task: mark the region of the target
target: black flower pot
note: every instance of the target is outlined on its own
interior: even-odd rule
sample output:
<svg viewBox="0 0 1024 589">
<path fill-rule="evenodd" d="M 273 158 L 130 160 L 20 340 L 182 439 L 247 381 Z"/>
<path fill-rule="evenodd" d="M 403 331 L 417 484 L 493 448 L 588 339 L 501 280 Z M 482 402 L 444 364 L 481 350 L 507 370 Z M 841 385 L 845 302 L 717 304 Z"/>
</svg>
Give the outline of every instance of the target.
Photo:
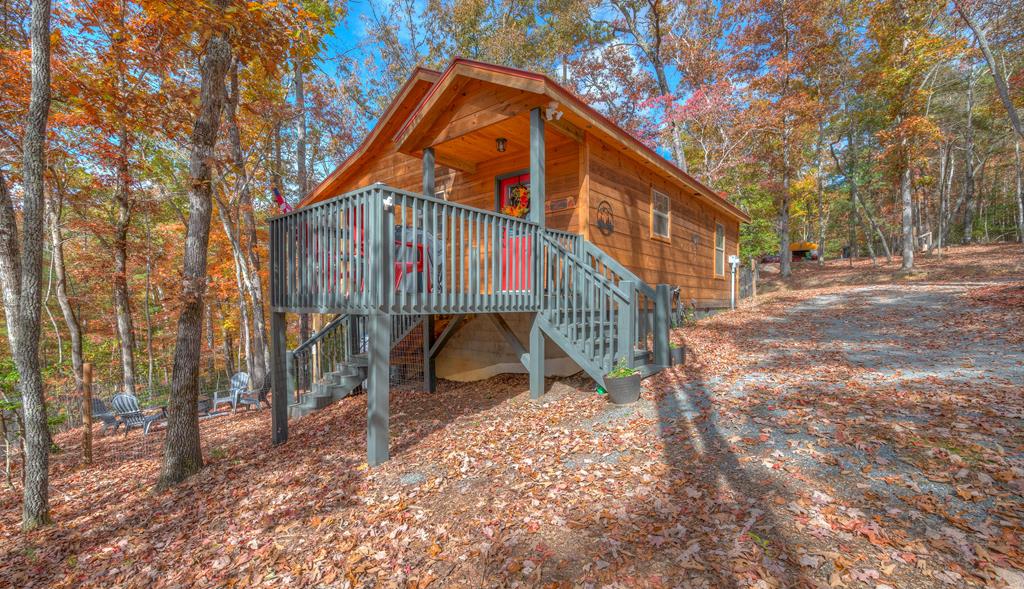
<svg viewBox="0 0 1024 589">
<path fill-rule="evenodd" d="M 616 377 L 605 376 L 604 381 L 605 389 L 611 402 L 618 405 L 633 403 L 639 399 L 641 387 L 641 374 L 637 374 L 629 376 L 614 378 Z"/>
<path fill-rule="evenodd" d="M 671 360 L 672 365 L 681 365 L 685 363 L 685 347 L 681 346 L 679 347 L 670 348 Z"/>
</svg>

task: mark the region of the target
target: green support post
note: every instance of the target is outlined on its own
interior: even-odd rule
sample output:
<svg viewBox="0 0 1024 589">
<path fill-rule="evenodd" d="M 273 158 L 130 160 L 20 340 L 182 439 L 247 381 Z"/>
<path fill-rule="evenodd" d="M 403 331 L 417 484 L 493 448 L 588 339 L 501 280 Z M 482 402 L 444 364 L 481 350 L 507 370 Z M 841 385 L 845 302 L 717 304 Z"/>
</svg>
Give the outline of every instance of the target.
<svg viewBox="0 0 1024 589">
<path fill-rule="evenodd" d="M 530 203 L 529 220 L 538 224 L 543 228 L 545 223 L 545 170 L 546 166 L 545 157 L 545 121 L 542 109 L 537 107 L 530 110 L 530 163 L 529 167 L 530 175 Z"/>
<path fill-rule="evenodd" d="M 618 316 L 618 332 L 619 336 L 617 357 L 625 359 L 629 367 L 635 367 L 635 335 L 636 305 L 635 282 L 627 280 L 621 280 L 618 286 L 625 294 L 628 302 L 620 306 Z"/>
<path fill-rule="evenodd" d="M 287 346 L 286 337 L 286 313 L 274 311 L 271 317 L 271 360 L 272 370 L 271 374 L 272 382 L 272 443 L 276 445 L 284 443 L 288 438 L 288 421 L 287 408 L 290 397 L 288 378 Z"/>
<path fill-rule="evenodd" d="M 435 358 L 431 353 L 434 341 L 434 317 L 432 314 L 424 315 L 422 319 L 424 368 L 423 366 L 424 388 L 427 392 L 434 392 L 436 388 Z"/>
<path fill-rule="evenodd" d="M 429 197 L 433 197 L 435 193 L 435 154 L 433 148 L 424 148 L 422 163 L 423 167 L 422 172 L 422 184 L 423 194 Z"/>
<path fill-rule="evenodd" d="M 367 317 L 367 326 L 369 346 L 368 355 L 368 378 L 367 461 L 370 466 L 378 466 L 389 459 L 389 377 L 391 325 L 390 315 L 380 311 L 374 311 Z"/>
<path fill-rule="evenodd" d="M 530 110 L 530 199 L 529 219 L 543 228 L 545 224 L 545 193 L 546 189 L 545 172 L 546 167 L 545 154 L 545 122 L 543 111 L 539 106 Z M 533 318 L 529 339 L 529 356 L 528 365 L 531 399 L 538 399 L 544 394 L 545 358 L 545 347 L 544 336 L 540 326 L 541 310 Z M 533 273 L 532 286 L 535 291 L 535 299 L 541 308 L 547 303 L 541 288 L 541 245 L 539 239 L 535 239 L 533 250 Z"/>
<path fill-rule="evenodd" d="M 544 394 L 545 380 L 545 338 L 540 326 L 540 311 L 534 317 L 532 322 L 529 339 L 529 353 L 528 366 L 531 399 L 538 399 Z"/>
<path fill-rule="evenodd" d="M 666 367 L 671 365 L 669 342 L 670 316 L 670 286 L 666 284 L 659 284 L 656 286 L 655 309 L 654 342 L 655 364 Z"/>
<path fill-rule="evenodd" d="M 389 390 L 391 335 L 391 320 L 390 307 L 394 281 L 391 257 L 393 240 L 394 210 L 381 200 L 377 200 L 377 205 L 371 209 L 373 220 L 370 227 L 374 228 L 370 235 L 370 275 L 375 283 L 379 306 L 367 316 L 368 362 L 368 375 L 367 461 L 370 466 L 378 466 L 389 459 Z M 383 195 L 378 190 L 375 195 L 379 198 Z"/>
</svg>

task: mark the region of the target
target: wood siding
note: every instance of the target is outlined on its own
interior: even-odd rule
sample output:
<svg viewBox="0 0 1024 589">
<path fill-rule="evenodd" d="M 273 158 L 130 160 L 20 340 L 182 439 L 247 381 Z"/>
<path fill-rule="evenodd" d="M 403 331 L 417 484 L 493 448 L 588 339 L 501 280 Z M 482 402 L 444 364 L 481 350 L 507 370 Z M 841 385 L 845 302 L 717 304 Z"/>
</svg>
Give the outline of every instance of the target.
<svg viewBox="0 0 1024 589">
<path fill-rule="evenodd" d="M 653 172 L 608 144 L 588 136 L 589 217 L 592 221 L 587 238 L 626 266 L 649 284 L 664 283 L 681 287 L 684 302 L 695 301 L 698 307 L 727 306 L 729 301 L 728 267 L 724 276 L 714 276 L 715 224 L 720 222 L 725 228 L 726 256 L 738 253 L 739 223 L 698 200 L 678 185 Z M 650 224 L 652 189 L 668 194 L 671 203 L 670 238 L 666 240 L 652 236 Z M 611 207 L 614 229 L 609 233 L 600 231 L 595 225 L 599 206 L 605 203 Z"/>
<path fill-rule="evenodd" d="M 716 222 L 725 226 L 726 256 L 738 253 L 738 221 L 702 202 L 675 182 L 639 163 L 636 159 L 589 134 L 579 143 L 552 129 L 548 129 L 546 181 L 548 212 L 546 222 L 549 227 L 582 234 L 650 284 L 665 283 L 681 287 L 685 303 L 692 301 L 699 307 L 727 306 L 729 301 L 728 267 L 724 276 L 714 276 L 714 243 Z M 529 165 L 527 152 L 517 149 L 482 161 L 472 173 L 438 166 L 435 183 L 437 191 L 444 191 L 448 200 L 487 210 L 495 210 L 495 180 L 497 176 L 526 169 Z M 338 195 L 379 181 L 400 189 L 420 192 L 422 183 L 422 159 L 397 152 L 397 145 L 387 138 L 367 152 L 363 160 L 338 184 L 333 193 Z M 671 231 L 669 240 L 652 237 L 650 225 L 652 188 L 669 195 L 671 202 Z M 609 236 L 597 228 L 598 208 L 603 203 L 609 205 L 613 214 L 614 229 Z M 381 139 L 391 137 L 398 129 L 383 129 Z M 556 211 L 550 209 L 555 204 L 566 207 Z"/>
</svg>

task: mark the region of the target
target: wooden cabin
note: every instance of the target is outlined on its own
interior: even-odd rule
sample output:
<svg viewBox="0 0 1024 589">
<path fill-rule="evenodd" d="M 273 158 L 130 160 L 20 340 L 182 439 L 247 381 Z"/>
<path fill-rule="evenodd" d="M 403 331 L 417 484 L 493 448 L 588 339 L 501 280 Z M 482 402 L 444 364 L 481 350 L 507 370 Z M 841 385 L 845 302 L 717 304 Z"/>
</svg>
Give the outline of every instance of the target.
<svg viewBox="0 0 1024 589">
<path fill-rule="evenodd" d="M 542 394 L 543 377 L 586 371 L 599 382 L 614 362 L 624 359 L 650 373 L 667 364 L 667 332 L 672 313 L 682 305 L 706 309 L 728 307 L 730 294 L 729 255 L 738 254 L 739 226 L 748 216 L 545 75 L 458 58 L 443 73 L 419 68 L 401 88 L 370 134 L 349 158 L 303 199 L 296 211 L 271 220 L 272 303 L 275 320 L 275 384 L 296 395 L 289 368 L 315 363 L 318 378 L 353 384 L 367 374 L 371 418 L 386 406 L 387 368 L 379 364 L 396 340 L 419 328 L 423 340 L 425 388 L 437 377 L 471 381 L 502 372 L 529 371 L 533 396 Z M 316 336 L 289 352 L 283 338 L 285 313 L 318 313 L 327 318 Z M 369 436 L 371 464 L 387 458 L 386 431 Z M 275 406 L 275 441 L 287 435 L 286 409 Z M 347 333 L 341 343 L 326 344 L 336 329 Z M 307 399 L 298 407 L 318 408 Z"/>
</svg>

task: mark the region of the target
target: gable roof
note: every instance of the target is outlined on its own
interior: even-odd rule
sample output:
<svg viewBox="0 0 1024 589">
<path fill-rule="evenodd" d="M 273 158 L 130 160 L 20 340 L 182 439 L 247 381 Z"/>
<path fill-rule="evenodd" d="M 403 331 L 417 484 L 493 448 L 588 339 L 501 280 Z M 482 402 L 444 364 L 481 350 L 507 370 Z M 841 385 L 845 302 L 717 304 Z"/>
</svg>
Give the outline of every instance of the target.
<svg viewBox="0 0 1024 589">
<path fill-rule="evenodd" d="M 431 121 L 442 113 L 457 93 L 460 81 L 475 79 L 535 94 L 539 105 L 553 100 L 584 121 L 589 132 L 595 133 L 626 152 L 661 175 L 669 178 L 691 190 L 700 200 L 742 222 L 748 222 L 751 218 L 743 211 L 610 120 L 573 93 L 543 74 L 464 58 L 455 58 L 443 73 L 428 70 L 418 69 L 409 80 L 421 76 L 432 78 L 430 87 L 390 140 L 399 144 L 399 150 L 409 154 L 418 151 L 416 140 L 421 139 L 416 133 L 425 133 Z M 327 190 L 335 177 L 340 177 L 343 169 L 350 168 L 359 157 L 366 144 L 386 139 L 379 135 L 401 102 L 408 100 L 408 81 L 364 143 L 333 173 L 303 200 L 300 206 L 314 201 Z"/>
</svg>

